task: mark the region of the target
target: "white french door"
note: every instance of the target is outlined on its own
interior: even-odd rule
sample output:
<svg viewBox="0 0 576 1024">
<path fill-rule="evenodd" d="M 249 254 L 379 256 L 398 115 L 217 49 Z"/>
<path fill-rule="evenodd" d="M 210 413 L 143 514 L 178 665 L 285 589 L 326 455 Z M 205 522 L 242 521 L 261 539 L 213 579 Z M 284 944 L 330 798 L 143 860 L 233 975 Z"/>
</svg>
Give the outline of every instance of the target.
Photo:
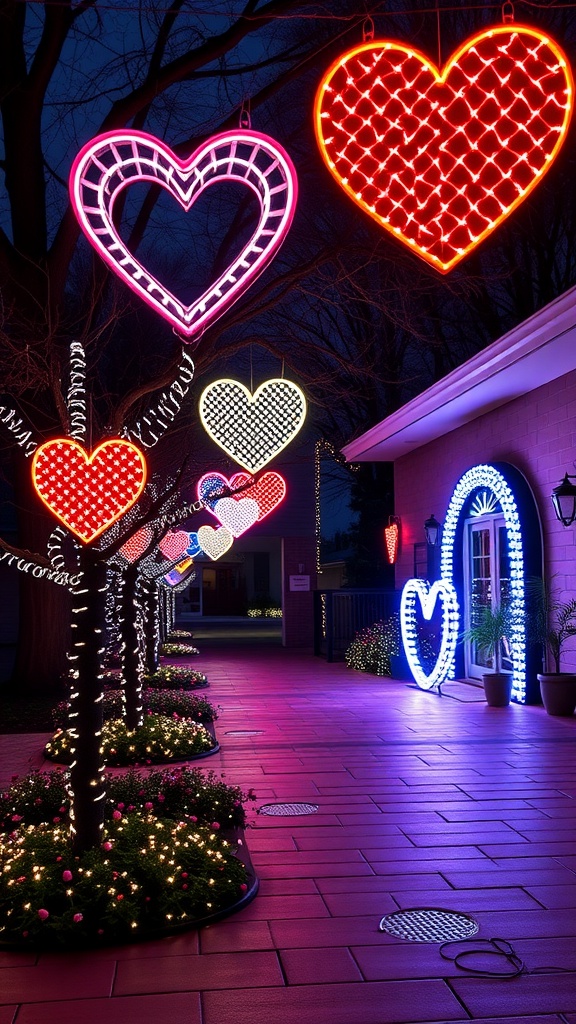
<svg viewBox="0 0 576 1024">
<path fill-rule="evenodd" d="M 464 589 L 465 593 L 464 624 L 467 629 L 479 620 L 484 608 L 507 602 L 510 597 L 510 583 L 507 533 L 504 517 L 500 514 L 477 516 L 466 521 L 464 535 Z M 480 678 L 487 668 L 493 668 L 492 661 L 481 654 L 474 643 L 465 642 L 465 673 L 468 678 Z M 512 671 L 512 664 L 509 646 L 505 640 L 502 645 L 503 671 Z"/>
</svg>

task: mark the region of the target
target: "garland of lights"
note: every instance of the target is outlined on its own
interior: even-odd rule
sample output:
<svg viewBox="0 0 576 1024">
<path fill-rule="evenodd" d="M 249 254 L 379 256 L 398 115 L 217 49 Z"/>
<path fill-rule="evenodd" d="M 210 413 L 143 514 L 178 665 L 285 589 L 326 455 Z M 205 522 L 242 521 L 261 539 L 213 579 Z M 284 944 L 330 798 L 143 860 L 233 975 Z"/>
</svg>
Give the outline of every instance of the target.
<svg viewBox="0 0 576 1024">
<path fill-rule="evenodd" d="M 240 382 L 229 379 L 221 379 L 209 385 L 202 393 L 199 404 L 199 415 L 204 428 L 213 441 L 237 463 L 252 474 L 256 473 L 287 447 L 300 430 L 306 417 L 306 400 L 303 392 L 296 384 L 283 378 L 272 378 L 261 384 L 253 394 Z"/>
<path fill-rule="evenodd" d="M 194 364 L 191 357 L 187 352 L 182 351 L 182 362 L 178 368 L 177 375 L 167 391 L 163 392 L 158 400 L 136 424 L 132 429 L 125 428 L 123 436 L 129 439 L 134 438 L 145 448 L 150 448 L 155 445 L 176 418 L 189 391 L 194 377 Z"/>
<path fill-rule="evenodd" d="M 33 455 L 38 446 L 39 442 L 33 439 L 32 429 L 26 424 L 22 416 L 21 417 L 11 405 L 0 405 L 0 421 L 13 435 L 18 445 L 23 449 L 25 457 L 29 457 Z"/>
<path fill-rule="evenodd" d="M 70 346 L 70 378 L 67 399 L 67 403 L 70 419 L 70 426 L 69 433 L 70 437 L 80 442 L 85 441 L 87 424 L 85 380 L 86 376 L 86 362 L 84 348 L 80 342 L 73 341 Z"/>
<path fill-rule="evenodd" d="M 81 574 L 72 574 L 66 571 L 60 571 L 45 565 L 41 565 L 33 560 L 28 561 L 24 558 L 10 551 L 2 551 L 0 554 L 0 562 L 4 562 L 8 566 L 16 569 L 22 572 L 30 573 L 34 578 L 47 580 L 61 586 L 70 587 L 75 586 L 80 582 Z"/>
<path fill-rule="evenodd" d="M 389 40 L 367 41 L 339 57 L 325 73 L 317 92 L 314 112 L 316 136 L 324 162 L 347 196 L 380 225 L 438 271 L 448 272 L 503 222 L 531 192 L 551 166 L 565 140 L 572 111 L 574 80 L 564 54 L 548 35 L 533 27 L 508 24 L 484 29 L 463 43 L 440 72 L 425 55 L 408 45 Z"/>
<path fill-rule="evenodd" d="M 511 632 L 510 641 L 513 667 L 512 696 L 520 702 L 524 701 L 526 689 L 526 634 L 524 618 L 525 602 L 524 560 L 521 525 L 517 504 L 509 484 L 501 473 L 493 466 L 480 464 L 465 473 L 456 485 L 446 515 L 442 534 L 441 555 L 441 577 L 448 583 L 454 584 L 454 545 L 459 518 L 470 495 L 479 488 L 492 493 L 500 505 L 505 520 L 510 571 L 510 605 Z M 482 501 L 489 500 L 485 496 Z"/>
<path fill-rule="evenodd" d="M 32 478 L 36 492 L 46 507 L 73 533 L 86 545 L 95 539 L 135 504 L 144 488 L 146 479 L 146 462 L 141 452 L 129 441 L 118 439 L 104 441 L 89 455 L 76 440 L 61 438 L 43 443 L 35 452 L 32 463 Z"/>
<path fill-rule="evenodd" d="M 435 581 L 430 587 L 429 582 L 419 579 L 409 579 L 402 590 L 400 609 L 400 624 L 403 647 L 413 677 L 419 687 L 428 690 L 440 685 L 448 676 L 453 666 L 459 631 L 459 611 L 457 595 L 453 585 L 444 579 Z M 441 641 L 436 664 L 428 675 L 424 670 L 420 660 L 417 613 L 420 607 L 425 619 L 429 621 L 432 617 L 438 597 L 442 603 Z"/>
<path fill-rule="evenodd" d="M 87 239 L 109 266 L 127 285 L 189 341 L 198 336 L 243 294 L 275 256 L 288 231 L 294 214 L 297 192 L 296 174 L 290 159 L 282 147 L 266 135 L 247 129 L 235 129 L 210 138 L 185 160 L 178 158 L 165 143 L 141 131 L 126 129 L 106 133 L 91 140 L 77 155 L 70 173 L 70 193 L 73 210 Z M 260 207 L 257 227 L 233 261 L 210 287 L 190 305 L 183 303 L 144 267 L 122 239 L 114 222 L 115 205 L 128 185 L 144 181 L 152 183 L 169 192 L 187 213 L 206 188 L 215 183 L 233 181 L 247 187 L 257 198 Z"/>
<path fill-rule="evenodd" d="M 315 443 L 314 480 L 315 522 L 316 568 L 317 575 L 322 575 L 321 550 L 321 462 L 323 453 L 327 453 L 337 462 L 352 472 L 357 472 L 360 468 L 359 463 L 348 463 L 340 451 L 330 442 L 324 438 L 320 438 Z M 323 606 L 323 619 L 325 614 L 325 606 Z"/>
</svg>

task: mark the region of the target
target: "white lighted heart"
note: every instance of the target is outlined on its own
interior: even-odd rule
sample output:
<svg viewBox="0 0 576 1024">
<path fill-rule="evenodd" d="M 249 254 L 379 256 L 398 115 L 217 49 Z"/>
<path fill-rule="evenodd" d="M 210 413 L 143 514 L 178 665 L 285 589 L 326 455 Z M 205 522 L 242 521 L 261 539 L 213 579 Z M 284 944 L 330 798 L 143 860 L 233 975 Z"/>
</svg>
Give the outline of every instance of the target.
<svg viewBox="0 0 576 1024">
<path fill-rule="evenodd" d="M 306 399 L 301 389 L 293 382 L 280 378 L 274 378 L 262 383 L 253 395 L 241 382 L 229 379 L 222 379 L 208 386 L 201 395 L 199 406 L 200 418 L 208 434 L 233 460 L 251 473 L 256 473 L 282 451 L 293 439 L 303 425 L 306 415 Z"/>
<path fill-rule="evenodd" d="M 286 235 L 293 217 L 297 193 L 297 180 L 292 162 L 282 147 L 266 135 L 246 129 L 232 130 L 210 138 L 185 160 L 178 158 L 166 144 L 144 132 L 126 129 L 106 133 L 90 141 L 76 157 L 70 174 L 70 195 L 75 214 L 88 240 L 113 271 L 134 291 L 188 340 L 199 335 L 242 295 L 273 258 Z M 247 187 L 258 199 L 260 210 L 257 224 L 250 238 L 232 262 L 197 300 L 187 306 L 144 267 L 123 241 L 114 222 L 115 204 L 128 185 L 144 181 L 159 185 L 173 196 L 187 212 L 206 188 L 216 182 L 234 181 Z"/>
<path fill-rule="evenodd" d="M 233 536 L 227 528 L 222 526 L 215 530 L 211 526 L 205 525 L 199 528 L 197 535 L 199 544 L 201 548 L 212 560 L 216 560 L 229 550 L 233 543 Z"/>
<path fill-rule="evenodd" d="M 430 586 L 427 581 L 419 579 L 411 579 L 406 582 L 402 592 L 400 610 L 400 620 L 402 641 L 407 661 L 415 681 L 419 687 L 428 690 L 441 684 L 447 677 L 453 664 L 459 628 L 459 611 L 457 595 L 453 585 L 445 580 L 437 580 Z M 438 598 L 442 603 L 442 614 L 440 648 L 435 666 L 429 674 L 425 672 L 420 661 L 417 612 L 419 607 L 425 620 L 431 621 Z"/>
<path fill-rule="evenodd" d="M 227 496 L 217 501 L 214 506 L 213 513 L 222 525 L 226 527 L 234 537 L 238 537 L 245 532 L 258 521 L 260 509 L 257 501 L 249 498 L 235 499 Z"/>
</svg>

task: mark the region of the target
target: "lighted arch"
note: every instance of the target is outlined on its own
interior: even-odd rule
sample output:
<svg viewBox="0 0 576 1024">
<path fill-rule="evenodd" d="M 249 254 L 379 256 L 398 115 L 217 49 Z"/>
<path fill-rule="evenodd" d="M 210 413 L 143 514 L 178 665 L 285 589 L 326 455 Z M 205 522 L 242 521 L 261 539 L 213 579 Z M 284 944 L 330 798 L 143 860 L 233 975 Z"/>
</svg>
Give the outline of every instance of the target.
<svg viewBox="0 0 576 1024">
<path fill-rule="evenodd" d="M 484 488 L 492 492 L 501 507 L 506 526 L 510 565 L 511 608 L 513 621 L 511 642 L 513 670 L 512 696 L 523 703 L 526 695 L 526 634 L 523 614 L 525 607 L 525 574 L 521 524 L 516 500 L 509 484 L 501 472 L 491 465 L 481 464 L 470 469 L 461 477 L 454 490 L 445 518 L 442 537 L 441 556 L 441 578 L 454 586 L 454 547 L 459 519 L 466 502 L 475 489 Z"/>
</svg>

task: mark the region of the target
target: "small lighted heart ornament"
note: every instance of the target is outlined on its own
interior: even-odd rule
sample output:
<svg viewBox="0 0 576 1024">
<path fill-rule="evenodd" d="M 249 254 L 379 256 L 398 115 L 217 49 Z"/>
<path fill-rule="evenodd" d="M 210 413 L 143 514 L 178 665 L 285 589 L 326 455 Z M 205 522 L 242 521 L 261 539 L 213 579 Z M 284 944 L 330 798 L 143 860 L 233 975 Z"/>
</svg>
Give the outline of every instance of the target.
<svg viewBox="0 0 576 1024">
<path fill-rule="evenodd" d="M 120 554 L 128 561 L 133 563 L 139 559 L 152 542 L 153 536 L 153 532 L 150 526 L 144 526 L 131 536 L 120 549 Z"/>
<path fill-rule="evenodd" d="M 214 530 L 211 526 L 203 525 L 197 530 L 198 542 L 202 551 L 206 554 L 213 560 L 217 560 L 219 558 L 229 550 L 233 543 L 233 536 L 227 528 L 222 526 Z"/>
<path fill-rule="evenodd" d="M 295 437 L 305 421 L 306 413 L 306 399 L 301 389 L 294 382 L 280 378 L 272 378 L 260 385 L 253 394 L 240 382 L 230 379 L 221 379 L 208 386 L 201 395 L 199 406 L 200 418 L 208 434 L 223 451 L 250 473 L 256 473 L 281 452 Z"/>
<path fill-rule="evenodd" d="M 399 537 L 399 527 L 397 522 L 392 522 L 384 528 L 386 550 L 389 564 L 393 565 L 396 561 L 398 549 Z"/>
<path fill-rule="evenodd" d="M 442 273 L 448 271 L 481 242 L 525 199 L 550 167 L 566 137 L 573 104 L 573 80 L 566 57 L 546 33 L 519 24 L 506 24 L 483 30 L 463 43 L 440 72 L 429 59 L 410 45 L 387 40 L 366 42 L 336 59 L 323 78 L 315 100 L 315 130 L 321 154 L 330 171 L 347 195 L 381 226 Z"/>
<path fill-rule="evenodd" d="M 106 133 L 90 141 L 76 157 L 70 175 L 70 192 L 73 209 L 87 238 L 112 271 L 189 341 L 198 336 L 243 294 L 274 257 L 287 233 L 293 218 L 297 194 L 297 180 L 292 162 L 281 146 L 268 136 L 243 128 L 213 136 L 185 159 L 176 156 L 166 144 L 144 132 L 128 129 Z M 115 205 L 130 184 L 148 182 L 166 189 L 187 213 L 206 188 L 217 183 L 234 182 L 246 187 L 259 201 L 259 217 L 250 238 L 230 264 L 193 303 L 186 305 L 144 267 L 121 237 L 114 221 Z"/>
<path fill-rule="evenodd" d="M 160 540 L 158 546 L 165 558 L 171 561 L 175 561 L 186 554 L 190 541 L 188 532 L 180 530 L 181 531 L 169 531 Z"/>
<path fill-rule="evenodd" d="M 459 611 L 456 591 L 451 583 L 446 580 L 437 580 L 430 586 L 428 582 L 420 579 L 411 579 L 406 582 L 401 595 L 400 616 L 401 634 L 403 646 L 407 661 L 415 681 L 423 689 L 429 690 L 441 684 L 447 677 L 453 665 L 459 627 Z M 419 614 L 427 621 L 431 621 L 438 599 L 442 606 L 442 616 L 440 628 L 440 645 L 436 663 L 429 673 L 425 672 L 420 659 L 418 629 Z"/>
<path fill-rule="evenodd" d="M 143 490 L 146 480 L 146 464 L 144 456 L 134 444 L 122 439 L 110 439 L 101 444 L 89 455 L 77 441 L 69 439 L 56 439 L 45 443 L 36 450 L 32 463 L 32 479 L 37 493 L 50 512 L 84 543 L 91 543 L 135 504 Z"/>
</svg>

